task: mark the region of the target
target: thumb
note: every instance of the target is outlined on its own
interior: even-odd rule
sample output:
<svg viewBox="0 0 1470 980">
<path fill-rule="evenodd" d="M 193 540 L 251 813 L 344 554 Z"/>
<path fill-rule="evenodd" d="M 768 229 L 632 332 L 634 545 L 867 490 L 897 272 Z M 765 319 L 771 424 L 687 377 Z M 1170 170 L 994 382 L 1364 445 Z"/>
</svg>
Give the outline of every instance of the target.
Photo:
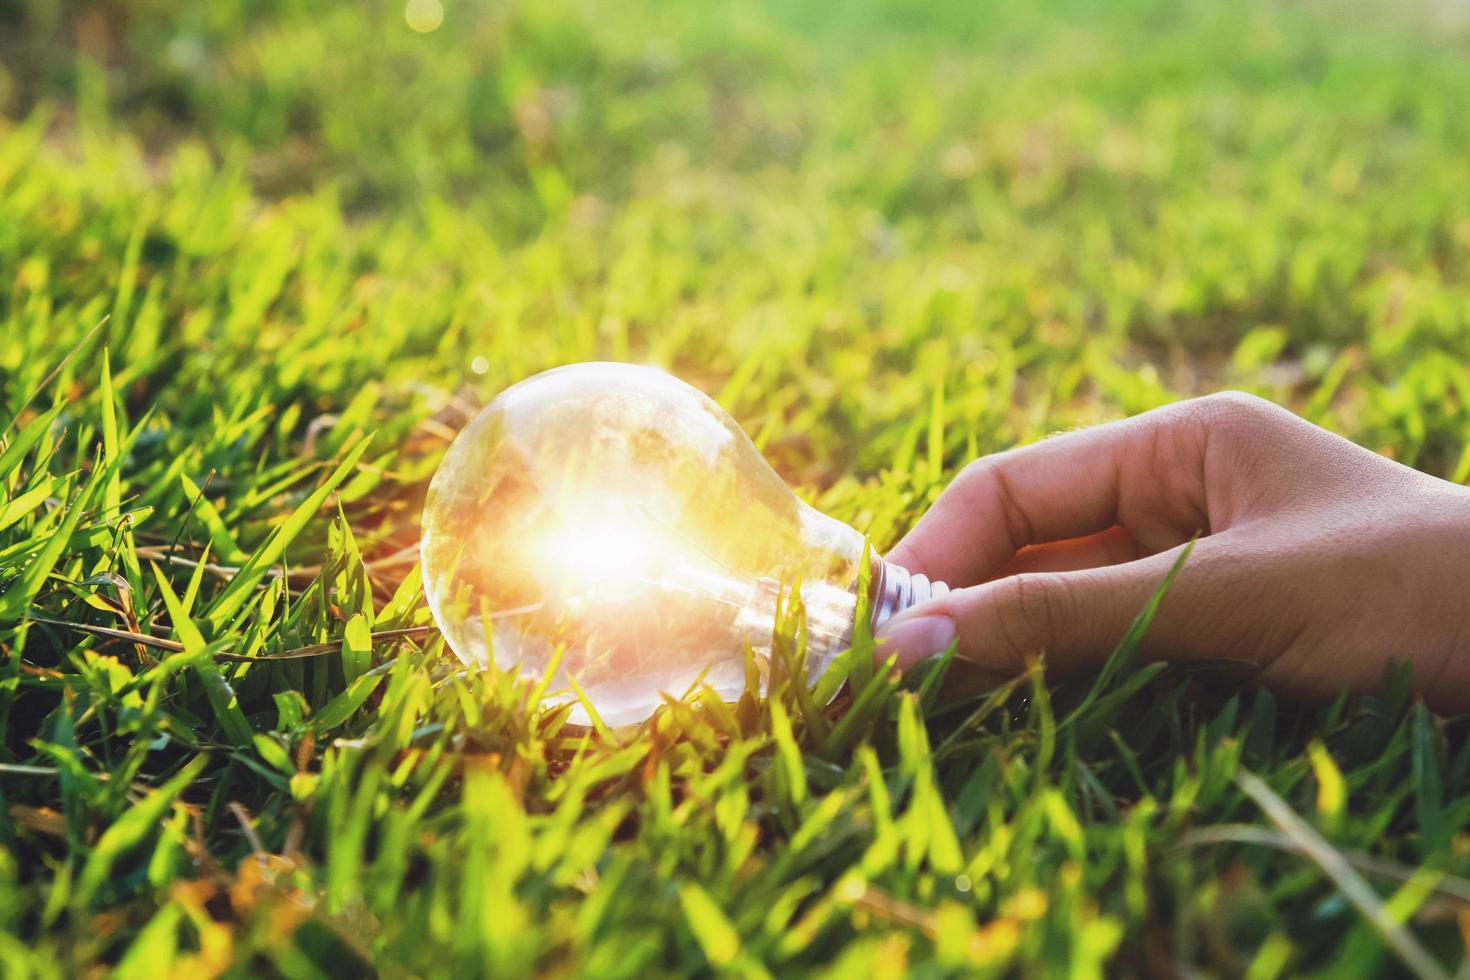
<svg viewBox="0 0 1470 980">
<path fill-rule="evenodd" d="M 956 644 L 956 656 L 996 672 L 1013 673 L 1025 669 L 1027 658 L 1045 651 L 1050 666 L 1064 671 L 1103 661 L 1124 635 L 1169 570 L 1172 560 L 1161 555 L 1121 565 L 1079 571 L 1022 573 L 953 592 L 908 609 L 886 622 L 874 637 L 880 641 L 876 656 L 883 659 L 896 654 L 900 670 Z M 1150 639 L 1158 640 L 1162 623 L 1156 620 Z"/>
</svg>

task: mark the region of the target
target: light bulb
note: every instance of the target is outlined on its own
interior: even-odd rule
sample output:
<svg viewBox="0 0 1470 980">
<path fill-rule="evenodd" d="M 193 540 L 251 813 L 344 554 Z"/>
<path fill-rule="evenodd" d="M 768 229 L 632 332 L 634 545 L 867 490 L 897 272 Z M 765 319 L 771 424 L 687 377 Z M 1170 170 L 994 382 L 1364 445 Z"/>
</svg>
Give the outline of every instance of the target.
<svg viewBox="0 0 1470 980">
<path fill-rule="evenodd" d="M 523 676 L 545 677 L 548 701 L 575 703 L 571 721 L 590 721 L 567 680 L 575 680 L 604 722 L 617 726 L 650 716 L 663 701 L 701 683 L 731 701 L 744 689 L 747 644 L 758 658 L 770 658 L 779 597 L 797 588 L 805 610 L 807 680 L 813 683 L 851 642 L 864 549 L 862 534 L 806 505 L 786 486 L 735 422 L 708 396 L 658 369 L 617 363 L 585 363 L 550 370 L 516 384 L 497 396 L 454 441 L 429 487 L 423 519 L 422 569 L 430 608 L 450 648 L 467 665 L 518 667 Z M 949 590 L 879 558 L 870 575 L 874 626 L 905 607 Z"/>
</svg>

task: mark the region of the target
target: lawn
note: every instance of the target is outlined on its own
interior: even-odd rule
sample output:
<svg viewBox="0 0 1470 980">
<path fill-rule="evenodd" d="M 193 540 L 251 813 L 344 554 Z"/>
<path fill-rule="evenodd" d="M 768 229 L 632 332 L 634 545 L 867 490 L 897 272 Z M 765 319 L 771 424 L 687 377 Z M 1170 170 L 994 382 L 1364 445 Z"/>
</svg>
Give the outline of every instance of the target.
<svg viewBox="0 0 1470 980">
<path fill-rule="evenodd" d="M 720 400 L 802 497 L 888 548 L 971 457 L 1227 386 L 1258 392 L 1381 453 L 1462 482 L 1470 473 L 1470 16 L 1451 2 L 967 2 L 742 0 L 724 4 L 360 0 L 357 4 L 0 0 L 0 973 L 11 977 L 134 976 L 877 976 L 1452 973 L 1470 934 L 1470 726 L 1413 704 L 1398 673 L 1380 695 L 1295 706 L 1222 667 L 1142 664 L 1126 640 L 1102 673 L 1047 685 L 1038 669 L 984 695 L 946 694 L 943 663 L 896 677 L 861 636 L 815 697 L 789 679 L 801 650 L 779 643 L 770 692 L 728 706 L 696 690 L 635 730 L 580 729 L 538 703 L 530 680 L 464 670 L 432 628 L 417 569 L 420 505 L 451 438 L 497 390 L 547 366 L 598 358 L 661 364 Z"/>
</svg>

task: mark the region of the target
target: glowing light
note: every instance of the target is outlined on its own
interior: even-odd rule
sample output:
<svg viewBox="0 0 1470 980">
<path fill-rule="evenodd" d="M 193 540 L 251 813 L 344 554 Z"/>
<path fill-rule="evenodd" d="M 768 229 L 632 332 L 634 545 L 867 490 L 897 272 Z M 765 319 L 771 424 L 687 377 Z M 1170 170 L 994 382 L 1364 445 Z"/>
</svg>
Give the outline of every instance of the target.
<svg viewBox="0 0 1470 980">
<path fill-rule="evenodd" d="M 467 664 L 516 669 L 522 677 L 549 677 L 543 699 L 577 705 L 572 680 L 607 724 L 643 721 L 670 697 L 701 686 L 734 701 L 746 690 L 749 651 L 758 674 L 775 649 L 775 623 L 799 582 L 807 679 L 814 682 L 851 641 L 864 554 L 862 534 L 808 507 L 786 487 L 734 421 L 710 398 L 659 370 L 622 364 L 580 364 L 547 371 L 503 391 L 456 439 L 429 488 L 424 510 L 423 571 L 427 600 L 449 646 Z M 916 591 L 885 587 L 893 595 L 872 609 L 901 609 Z M 878 563 L 882 583 L 914 581 L 887 563 Z M 588 717 L 578 705 L 569 718 L 585 725 Z"/>
<path fill-rule="evenodd" d="M 621 601 L 635 593 L 645 592 L 649 583 L 657 580 L 669 557 L 667 544 L 645 523 L 615 512 L 607 513 L 582 512 L 560 520 L 542 540 L 539 549 L 547 572 L 571 592 L 598 601 Z"/>
</svg>

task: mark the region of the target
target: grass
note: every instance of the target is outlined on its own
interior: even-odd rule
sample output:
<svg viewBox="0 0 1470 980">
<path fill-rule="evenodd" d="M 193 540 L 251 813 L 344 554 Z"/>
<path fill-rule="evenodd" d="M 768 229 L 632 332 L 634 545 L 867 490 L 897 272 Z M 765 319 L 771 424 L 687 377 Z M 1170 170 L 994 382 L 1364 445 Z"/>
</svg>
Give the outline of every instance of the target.
<svg viewBox="0 0 1470 980">
<path fill-rule="evenodd" d="M 400 3 L 0 3 L 0 967 L 7 976 L 146 975 L 883 975 L 1449 972 L 1464 961 L 1470 892 L 1470 741 L 1465 724 L 1412 704 L 1397 673 L 1380 696 L 1292 706 L 1215 668 L 1140 665 L 1126 643 L 1103 673 L 1048 687 L 1035 672 L 989 694 L 952 700 L 937 683 L 941 666 L 899 677 L 870 665 L 863 640 L 829 682 L 850 685 L 829 710 L 788 683 L 729 707 L 695 693 L 632 733 L 568 729 L 511 676 L 464 674 L 431 629 L 415 568 L 418 506 L 449 437 L 497 389 L 545 366 L 597 357 L 661 363 L 717 396 L 805 497 L 888 547 L 969 457 L 1227 385 L 1257 391 L 1382 452 L 1461 482 L 1470 476 L 1470 113 L 1470 31 L 1451 5 L 1125 3 L 1014 5 L 780 2 L 448 4 L 437 31 L 411 31 Z"/>
</svg>

